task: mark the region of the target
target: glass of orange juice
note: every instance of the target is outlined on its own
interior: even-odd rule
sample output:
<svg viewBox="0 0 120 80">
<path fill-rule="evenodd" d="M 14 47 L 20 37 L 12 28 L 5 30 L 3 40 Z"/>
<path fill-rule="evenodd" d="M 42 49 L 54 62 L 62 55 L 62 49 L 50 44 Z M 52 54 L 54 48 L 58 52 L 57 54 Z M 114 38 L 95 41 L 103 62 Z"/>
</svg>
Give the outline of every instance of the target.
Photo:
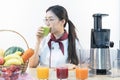
<svg viewBox="0 0 120 80">
<path fill-rule="evenodd" d="M 49 68 L 47 67 L 37 67 L 37 76 L 39 80 L 48 80 L 49 76 Z"/>
<path fill-rule="evenodd" d="M 83 68 L 80 67 L 76 68 L 76 79 L 79 80 L 86 80 L 88 77 L 88 68 Z"/>
<path fill-rule="evenodd" d="M 90 50 L 84 49 L 82 50 L 80 50 L 79 59 L 80 59 L 79 63 L 80 62 L 78 67 L 76 69 L 76 80 L 86 80 L 88 78 L 89 72 L 89 67 L 88 69 L 89 65 L 89 60 Z"/>
<path fill-rule="evenodd" d="M 88 68 L 82 68 L 78 67 L 77 69 L 76 67 L 76 79 L 81 80 L 86 80 L 88 77 Z"/>
<path fill-rule="evenodd" d="M 89 72 L 88 66 L 89 66 L 87 58 L 83 63 L 79 63 L 81 64 L 76 68 L 76 80 L 86 80 L 88 78 Z"/>
</svg>

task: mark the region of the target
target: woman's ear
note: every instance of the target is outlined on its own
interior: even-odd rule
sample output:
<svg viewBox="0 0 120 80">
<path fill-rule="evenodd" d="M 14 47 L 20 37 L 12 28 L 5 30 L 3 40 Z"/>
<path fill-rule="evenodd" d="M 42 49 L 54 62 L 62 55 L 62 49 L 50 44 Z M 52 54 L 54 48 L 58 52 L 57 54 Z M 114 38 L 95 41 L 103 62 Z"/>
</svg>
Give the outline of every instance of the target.
<svg viewBox="0 0 120 80">
<path fill-rule="evenodd" d="M 61 20 L 62 24 L 64 25 L 65 23 L 65 19 Z"/>
</svg>

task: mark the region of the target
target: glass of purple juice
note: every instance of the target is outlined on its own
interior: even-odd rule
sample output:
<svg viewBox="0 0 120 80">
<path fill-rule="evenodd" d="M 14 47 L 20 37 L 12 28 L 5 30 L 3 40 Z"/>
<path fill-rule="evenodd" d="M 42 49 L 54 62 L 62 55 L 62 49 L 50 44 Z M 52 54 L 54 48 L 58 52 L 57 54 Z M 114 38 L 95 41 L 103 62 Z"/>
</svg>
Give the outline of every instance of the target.
<svg viewBox="0 0 120 80">
<path fill-rule="evenodd" d="M 56 69 L 56 73 L 58 80 L 64 80 L 62 79 L 66 80 L 65 79 L 67 80 L 68 76 L 68 67 L 57 67 Z"/>
</svg>

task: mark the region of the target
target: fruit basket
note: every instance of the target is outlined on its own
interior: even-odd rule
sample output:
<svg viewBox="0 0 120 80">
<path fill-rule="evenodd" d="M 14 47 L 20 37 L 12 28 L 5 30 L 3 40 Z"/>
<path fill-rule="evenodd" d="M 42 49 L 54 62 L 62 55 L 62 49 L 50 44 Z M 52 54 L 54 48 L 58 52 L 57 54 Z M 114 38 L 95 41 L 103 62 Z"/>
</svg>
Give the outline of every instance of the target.
<svg viewBox="0 0 120 80">
<path fill-rule="evenodd" d="M 26 60 L 25 63 L 23 58 L 23 61 L 24 63 L 17 65 L 19 64 L 16 65 L 14 60 L 12 63 L 15 63 L 13 65 L 19 66 L 19 70 L 20 69 L 19 71 L 21 71 L 21 73 L 22 73 L 26 72 L 27 66 L 28 68 L 28 62 L 30 61 Z M 0 32 L 11 32 L 16 34 L 21 38 L 22 38 L 25 43 L 25 44 L 27 47 L 27 49 L 30 49 L 26 40 L 21 34 L 13 30 L 8 30 L 4 29 L 6 30 L 0 30 Z M 2 75 L 4 73 L 4 69 L 8 69 L 11 65 L 10 63 L 8 66 L 8 63 L 5 64 L 5 62 L 2 66 L 0 63 L 0 71 Z M 6 60 L 10 58 L 8 57 L 6 59 L 6 55 L 7 56 L 11 55 L 8 53 L 7 52 L 10 52 L 10 50 L 6 51 L 6 53 L 7 55 L 6 54 L 4 59 Z M 20 53 L 23 53 L 19 55 L 21 58 L 22 60 L 22 56 L 26 50 L 25 51 Z M 19 50 L 18 52 L 20 52 Z M 13 56 L 12 58 L 14 58 Z M 8 61 L 10 62 L 10 60 Z M 14 47 L 14 49 L 15 49 L 15 48 Z M 17 49 L 16 48 L 16 50 L 17 50 Z M 14 51 L 14 53 L 15 53 L 15 52 Z M 29 57 L 30 57 L 30 56 L 29 55 Z M 12 60 L 11 59 L 11 61 L 12 61 Z M 7 65 L 6 66 L 6 64 L 7 64 Z"/>
</svg>

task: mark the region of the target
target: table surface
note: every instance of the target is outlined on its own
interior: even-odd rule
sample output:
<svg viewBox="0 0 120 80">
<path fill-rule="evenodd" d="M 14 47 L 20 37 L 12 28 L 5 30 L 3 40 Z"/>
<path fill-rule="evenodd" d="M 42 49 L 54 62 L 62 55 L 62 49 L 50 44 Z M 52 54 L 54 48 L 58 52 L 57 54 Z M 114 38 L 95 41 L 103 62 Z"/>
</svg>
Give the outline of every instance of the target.
<svg viewBox="0 0 120 80">
<path fill-rule="evenodd" d="M 120 80 L 120 77 L 113 77 L 110 75 L 89 75 L 89 78 L 86 80 Z M 35 80 L 38 80 L 36 74 L 36 68 L 28 68 L 26 72 L 30 74 Z M 56 71 L 54 69 L 50 69 L 49 76 L 49 80 L 57 80 L 56 75 Z M 75 74 L 75 70 L 69 70 L 69 75 L 68 80 L 76 80 Z M 119 74 L 120 74 L 120 73 L 119 72 Z"/>
</svg>

